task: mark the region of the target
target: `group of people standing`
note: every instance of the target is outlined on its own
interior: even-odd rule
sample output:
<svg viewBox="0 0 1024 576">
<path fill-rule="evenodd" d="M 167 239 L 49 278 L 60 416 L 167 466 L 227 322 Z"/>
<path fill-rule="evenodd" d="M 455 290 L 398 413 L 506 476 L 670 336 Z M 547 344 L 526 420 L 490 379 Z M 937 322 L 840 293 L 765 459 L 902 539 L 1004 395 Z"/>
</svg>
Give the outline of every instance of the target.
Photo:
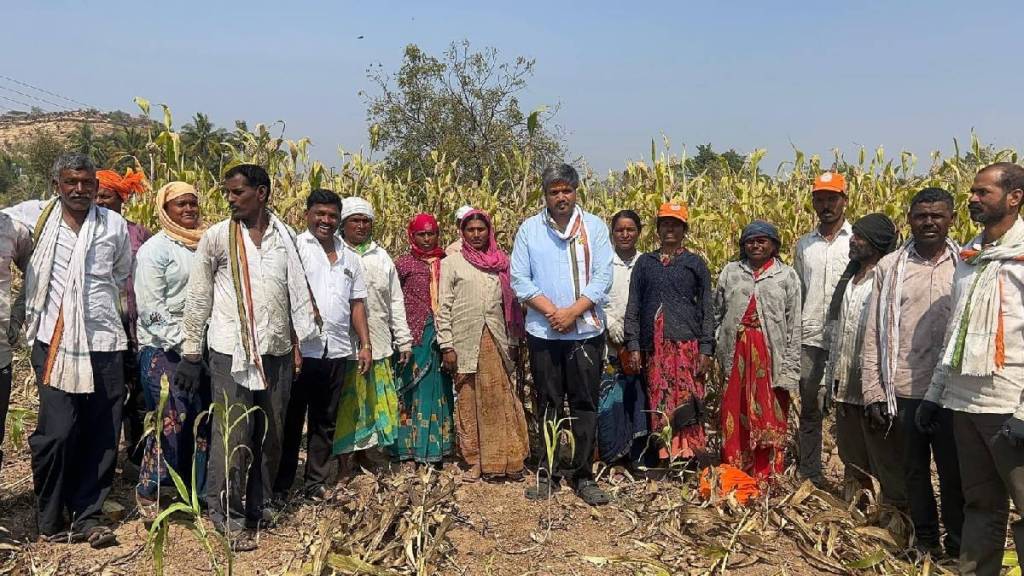
<svg viewBox="0 0 1024 576">
<path fill-rule="evenodd" d="M 250 531 L 276 522 L 296 481 L 304 432 L 307 450 L 300 491 L 314 501 L 328 497 L 332 460 L 339 456 L 342 475 L 385 460 L 435 465 L 457 454 L 465 465 L 464 479 L 520 478 L 531 450 L 526 417 L 513 373 L 523 345 L 527 349 L 538 415 L 547 430 L 568 429 L 571 454 L 526 488 L 527 498 L 544 499 L 560 489 L 562 478 L 589 505 L 605 504 L 610 498 L 593 479 L 593 459 L 630 466 L 702 460 L 707 454 L 705 391 L 716 362 L 721 369 L 719 423 L 722 461 L 769 485 L 785 468 L 790 408 L 799 400 L 798 472 L 822 486 L 823 416 L 834 410 L 837 443 L 849 486 L 866 487 L 877 477 L 884 502 L 910 513 L 920 548 L 941 554 L 939 512 L 931 484 L 932 455 L 938 468 L 945 553 L 960 558 L 962 574 L 997 574 L 1008 515 L 1007 497 L 1024 507 L 1024 408 L 1020 408 L 1024 365 L 1024 224 L 1017 215 L 1024 196 L 1024 168 L 1003 162 L 980 170 L 970 191 L 969 210 L 983 232 L 962 248 L 947 237 L 956 212 L 949 192 L 929 187 L 914 195 L 906 216 L 912 237 L 901 244 L 897 226 L 886 214 L 869 214 L 851 224 L 844 218 L 848 191 L 841 173 L 823 172 L 810 192 L 819 225 L 795 244 L 792 267 L 781 260 L 782 238 L 771 222 L 749 222 L 737 239 L 738 258 L 720 270 L 716 284 L 702 255 L 688 248 L 689 212 L 684 202 L 665 202 L 654 220 L 658 249 L 642 254 L 636 247 L 646 222 L 631 209 L 616 213 L 609 225 L 577 204 L 578 173 L 566 164 L 542 173 L 544 208 L 521 224 L 510 256 L 499 247 L 490 214 L 467 206 L 457 213 L 458 240 L 443 249 L 438 220 L 420 213 L 407 225 L 408 252 L 394 259 L 374 239 L 375 210 L 367 200 L 317 188 L 306 199 L 306 230 L 298 235 L 270 210 L 272 179 L 260 166 L 244 164 L 229 168 L 222 182 L 231 217 L 211 225 L 202 219 L 200 193 L 187 182 L 168 182 L 155 195 L 160 230 L 154 235 L 119 216 L 121 204 L 141 185 L 141 175 L 99 171 L 85 155 L 66 154 L 52 168 L 55 197 L 29 227 L 0 212 L 0 318 L 8 327 L 0 352 L 0 417 L 5 416 L 10 392 L 12 347 L 25 332 L 41 397 L 37 428 L 30 438 L 40 537 L 112 545 L 117 538 L 99 519 L 111 486 L 122 429 L 139 474 L 135 493 L 143 508 L 156 502 L 172 468 L 204 497 L 212 521 L 241 551 L 256 546 Z M 162 408 L 156 434 L 142 438 L 141 415 Z M 26 274 L 22 297 L 11 301 L 11 264 Z M 1016 522 L 1013 538 L 1024 551 L 1024 524 Z"/>
<path fill-rule="evenodd" d="M 905 217 L 911 235 L 901 243 L 896 224 L 885 214 L 867 214 L 851 224 L 845 220 L 846 184 L 840 173 L 825 173 L 815 181 L 812 203 L 820 221 L 816 229 L 797 240 L 793 263 L 803 296 L 799 369 L 799 474 L 817 484 L 822 485 L 821 441 L 823 416 L 834 411 L 836 444 L 842 462 L 847 496 L 857 501 L 877 478 L 882 502 L 910 515 L 918 550 L 959 559 L 960 574 L 999 575 L 1003 555 L 1010 498 L 1019 510 L 1024 504 L 1024 484 L 1020 483 L 1024 456 L 1024 411 L 1020 408 L 1024 386 L 1020 371 L 1024 363 L 1024 315 L 1019 313 L 1024 296 L 1024 226 L 1019 213 L 1024 194 L 1024 167 L 1002 161 L 979 170 L 972 184 L 967 201 L 970 218 L 982 227 L 981 233 L 962 247 L 948 236 L 956 215 L 954 196 L 939 188 L 923 188 L 912 197 Z M 1011 532 L 1018 551 L 1024 552 L 1024 523 L 1014 521 Z M 937 503 L 932 483 L 932 459 L 938 474 L 939 498 Z"/>
</svg>

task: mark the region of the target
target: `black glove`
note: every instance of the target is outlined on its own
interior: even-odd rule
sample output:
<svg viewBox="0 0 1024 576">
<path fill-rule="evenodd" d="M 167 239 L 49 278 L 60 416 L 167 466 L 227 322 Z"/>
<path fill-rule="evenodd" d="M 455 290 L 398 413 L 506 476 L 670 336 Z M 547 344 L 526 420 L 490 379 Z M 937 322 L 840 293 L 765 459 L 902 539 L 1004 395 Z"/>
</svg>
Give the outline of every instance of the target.
<svg viewBox="0 0 1024 576">
<path fill-rule="evenodd" d="M 1002 430 L 1003 435 L 1006 437 L 1010 444 L 1017 448 L 1024 448 L 1024 421 L 1021 420 L 1015 417 L 1010 417 L 1004 424 Z"/>
<path fill-rule="evenodd" d="M 888 408 L 886 402 L 875 402 L 867 406 L 865 412 L 869 422 L 869 426 L 876 431 L 883 431 L 887 430 L 891 422 L 891 417 L 888 412 Z"/>
<path fill-rule="evenodd" d="M 938 431 L 939 425 L 937 418 L 939 412 L 941 408 L 938 404 L 924 399 L 919 405 L 915 414 L 915 424 L 918 430 L 924 434 L 933 434 Z"/>
<path fill-rule="evenodd" d="M 174 385 L 189 395 L 199 388 L 202 371 L 202 361 L 193 362 L 183 358 L 178 364 L 175 371 L 174 380 Z"/>
<path fill-rule="evenodd" d="M 821 403 L 821 408 L 822 416 L 825 417 L 836 410 L 834 398 L 832 391 L 832 386 L 828 385 L 823 386 L 823 391 Z"/>
</svg>

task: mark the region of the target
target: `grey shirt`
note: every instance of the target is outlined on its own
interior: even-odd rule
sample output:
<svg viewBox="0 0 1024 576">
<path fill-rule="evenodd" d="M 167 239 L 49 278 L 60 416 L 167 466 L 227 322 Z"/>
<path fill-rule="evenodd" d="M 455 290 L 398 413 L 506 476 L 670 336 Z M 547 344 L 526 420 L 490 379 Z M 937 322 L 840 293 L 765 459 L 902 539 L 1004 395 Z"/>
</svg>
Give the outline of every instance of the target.
<svg viewBox="0 0 1024 576">
<path fill-rule="evenodd" d="M 0 213 L 0 331 L 0 367 L 6 367 L 13 361 L 12 346 L 16 343 L 24 321 L 25 313 L 25 303 L 23 295 L 19 295 L 12 303 L 12 264 L 24 273 L 28 266 L 32 251 L 32 240 L 28 228 L 4 213 Z"/>
<path fill-rule="evenodd" d="M 801 342 L 801 282 L 793 268 L 776 259 L 775 263 L 755 280 L 752 268 L 744 261 L 729 262 L 723 269 L 719 277 L 714 299 L 717 339 L 716 352 L 726 378 L 731 372 L 737 332 L 742 318 L 748 306 L 752 294 L 756 297 L 758 318 L 768 341 L 771 357 L 773 387 L 782 388 L 794 392 L 799 389 Z"/>
</svg>

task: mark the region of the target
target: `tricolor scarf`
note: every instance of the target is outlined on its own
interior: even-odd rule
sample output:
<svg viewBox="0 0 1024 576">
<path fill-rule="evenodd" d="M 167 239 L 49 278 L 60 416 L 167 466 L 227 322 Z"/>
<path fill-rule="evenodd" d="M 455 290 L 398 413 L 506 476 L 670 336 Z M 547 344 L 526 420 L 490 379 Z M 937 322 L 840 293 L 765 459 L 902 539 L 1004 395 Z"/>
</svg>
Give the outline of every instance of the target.
<svg viewBox="0 0 1024 576">
<path fill-rule="evenodd" d="M 966 376 L 990 376 L 1005 365 L 1005 341 L 1002 305 L 1003 279 L 1000 274 L 1003 264 L 1008 261 L 1024 261 L 1024 223 L 1018 218 L 1014 225 L 995 243 L 981 249 L 967 248 L 960 251 L 960 258 L 964 263 L 976 267 L 967 294 L 959 297 L 951 319 L 954 329 L 952 341 L 947 345 L 942 361 L 943 366 L 949 367 Z M 979 235 L 968 246 L 980 246 L 983 239 Z"/>
<path fill-rule="evenodd" d="M 90 209 L 80 230 L 69 262 L 65 286 L 54 331 L 50 338 L 48 352 L 41 378 L 42 383 L 68 393 L 79 394 L 94 392 L 94 380 L 85 321 L 85 308 L 84 299 L 86 258 L 93 242 L 97 227 L 98 209 L 94 204 Z M 26 276 L 25 284 L 26 304 L 26 338 L 33 343 L 39 336 L 40 324 L 45 312 L 63 211 L 60 201 L 56 198 L 46 206 L 35 227 L 34 240 L 35 247 Z"/>
<path fill-rule="evenodd" d="M 878 297 L 877 321 L 878 347 L 880 355 L 880 369 L 881 381 L 886 397 L 889 414 L 897 414 L 895 387 L 894 383 L 899 353 L 899 335 L 901 316 L 901 305 L 903 285 L 908 257 L 914 249 L 914 242 L 912 238 L 901 247 L 897 263 L 889 275 L 883 280 Z M 947 237 L 946 246 L 955 262 L 959 260 L 959 246 Z"/>
<path fill-rule="evenodd" d="M 569 276 L 573 281 L 574 297 L 578 300 L 591 279 L 591 271 L 592 262 L 588 231 L 584 219 L 582 209 L 577 205 L 564 230 L 561 230 L 546 208 L 544 212 L 545 219 L 550 229 L 562 240 L 566 242 L 566 249 L 568 254 Z M 577 332 L 581 335 L 598 334 L 603 331 L 602 323 L 595 306 L 591 308 L 576 321 Z"/>
<path fill-rule="evenodd" d="M 252 282 L 261 280 L 263 273 L 258 250 L 251 238 L 245 225 L 232 219 L 227 227 L 230 265 L 238 311 L 239 338 L 232 356 L 231 374 L 238 384 L 250 390 L 264 390 L 269 387 L 263 370 L 252 290 Z M 274 213 L 269 213 L 270 221 L 268 231 L 275 227 L 288 254 L 287 263 L 287 281 L 290 304 L 292 330 L 300 343 L 318 336 L 320 331 L 320 322 L 296 246 L 296 240 L 291 230 Z"/>
<path fill-rule="evenodd" d="M 510 270 L 510 264 L 508 256 L 498 245 L 492 221 L 489 215 L 484 211 L 472 209 L 461 218 L 462 243 L 461 252 L 466 261 L 481 271 L 498 274 L 502 295 L 504 316 L 509 332 L 509 336 L 514 340 L 519 340 L 525 334 L 524 321 L 521 305 L 516 297 L 511 285 Z M 475 215 L 480 215 L 486 223 L 489 233 L 488 246 L 482 251 L 473 248 L 465 238 L 465 227 Z"/>
<path fill-rule="evenodd" d="M 430 270 L 430 281 L 429 285 L 432 311 L 435 315 L 438 310 L 438 299 L 441 259 L 445 257 L 445 251 L 437 245 L 427 251 L 419 247 L 415 240 L 415 235 L 420 232 L 429 231 L 439 232 L 439 228 L 436 219 L 430 214 L 422 213 L 415 216 L 407 226 L 407 238 L 410 244 L 410 252 L 413 257 L 427 264 Z"/>
</svg>

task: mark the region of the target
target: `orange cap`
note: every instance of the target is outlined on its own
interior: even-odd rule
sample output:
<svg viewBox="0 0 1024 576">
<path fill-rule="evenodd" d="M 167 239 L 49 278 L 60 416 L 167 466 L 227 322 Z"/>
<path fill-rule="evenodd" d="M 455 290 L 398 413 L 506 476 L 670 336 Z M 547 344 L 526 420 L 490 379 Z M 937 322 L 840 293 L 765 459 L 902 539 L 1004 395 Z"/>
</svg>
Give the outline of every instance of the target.
<svg viewBox="0 0 1024 576">
<path fill-rule="evenodd" d="M 826 191 L 846 194 L 846 184 L 844 176 L 837 172 L 828 171 L 823 173 L 815 179 L 814 186 L 812 191 Z"/>
<path fill-rule="evenodd" d="M 675 218 L 685 223 L 688 223 L 688 208 L 685 202 L 674 200 L 672 201 L 663 203 L 660 207 L 657 216 L 659 219 L 664 217 Z"/>
</svg>

